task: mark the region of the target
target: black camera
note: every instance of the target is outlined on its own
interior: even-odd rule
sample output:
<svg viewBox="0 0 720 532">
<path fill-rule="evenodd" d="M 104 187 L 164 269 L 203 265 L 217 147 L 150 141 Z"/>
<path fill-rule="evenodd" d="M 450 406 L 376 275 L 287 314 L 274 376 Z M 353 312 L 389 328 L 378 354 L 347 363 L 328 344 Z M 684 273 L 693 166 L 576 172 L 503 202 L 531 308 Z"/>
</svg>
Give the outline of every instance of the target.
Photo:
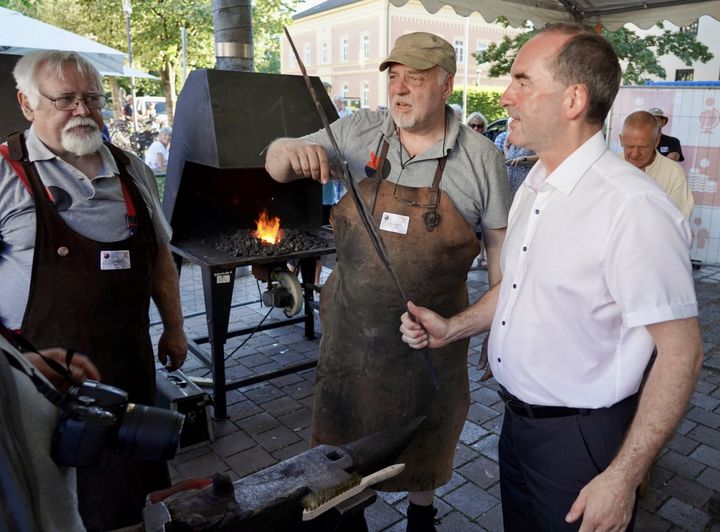
<svg viewBox="0 0 720 532">
<path fill-rule="evenodd" d="M 108 448 L 123 456 L 151 460 L 168 460 L 173 458 L 178 448 L 180 434 L 185 416 L 176 412 L 154 407 L 129 403 L 127 393 L 120 389 L 87 379 L 81 385 L 71 387 L 63 399 L 62 409 L 64 413 L 54 434 L 52 445 L 52 457 L 58 465 L 90 468 L 98 464 L 104 448 Z"/>
</svg>

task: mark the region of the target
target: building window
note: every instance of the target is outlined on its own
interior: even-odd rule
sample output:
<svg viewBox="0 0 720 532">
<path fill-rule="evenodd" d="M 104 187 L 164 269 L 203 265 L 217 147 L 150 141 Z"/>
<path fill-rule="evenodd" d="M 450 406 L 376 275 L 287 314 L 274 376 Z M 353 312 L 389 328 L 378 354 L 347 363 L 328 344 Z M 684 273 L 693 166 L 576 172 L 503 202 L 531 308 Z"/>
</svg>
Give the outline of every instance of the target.
<svg viewBox="0 0 720 532">
<path fill-rule="evenodd" d="M 347 98 L 349 95 L 350 90 L 349 89 L 349 85 L 347 82 L 343 82 L 341 86 L 341 94 L 343 98 Z"/>
<path fill-rule="evenodd" d="M 328 59 L 328 47 L 327 42 L 323 42 L 321 46 L 319 62 L 321 64 L 326 64 L 329 62 Z"/>
<path fill-rule="evenodd" d="M 289 60 L 289 64 L 290 68 L 295 68 L 298 66 L 297 61 L 297 60 L 294 53 L 290 49 Z"/>
<path fill-rule="evenodd" d="M 361 105 L 364 109 L 365 108 L 369 107 L 370 87 L 370 86 L 369 82 L 363 82 L 362 91 L 361 101 Z"/>
<path fill-rule="evenodd" d="M 347 37 L 342 37 L 341 42 L 341 49 L 340 53 L 341 61 L 344 62 L 348 62 L 349 60 L 349 41 Z"/>
<path fill-rule="evenodd" d="M 361 37 L 361 44 L 362 58 L 367 60 L 370 56 L 370 38 L 369 34 L 363 34 Z"/>
<path fill-rule="evenodd" d="M 679 31 L 684 33 L 688 33 L 693 35 L 697 35 L 698 31 L 698 20 L 687 26 L 681 27 Z"/>
<path fill-rule="evenodd" d="M 463 39 L 455 39 L 454 44 L 455 51 L 456 55 L 456 62 L 459 64 L 464 64 L 465 60 L 465 47 Z"/>
<path fill-rule="evenodd" d="M 305 43 L 304 44 L 304 50 L 303 55 L 304 57 L 303 61 L 305 65 L 309 65 L 311 61 L 311 44 L 307 42 Z"/>
<path fill-rule="evenodd" d="M 675 81 L 693 81 L 694 77 L 694 69 L 677 69 L 675 76 Z"/>
</svg>

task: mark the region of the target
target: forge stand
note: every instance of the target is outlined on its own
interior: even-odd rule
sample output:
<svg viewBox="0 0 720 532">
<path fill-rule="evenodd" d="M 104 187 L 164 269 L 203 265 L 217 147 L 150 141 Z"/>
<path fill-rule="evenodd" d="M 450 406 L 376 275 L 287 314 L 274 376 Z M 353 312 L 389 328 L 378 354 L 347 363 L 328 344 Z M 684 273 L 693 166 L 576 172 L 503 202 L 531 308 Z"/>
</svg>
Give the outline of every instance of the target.
<svg viewBox="0 0 720 532">
<path fill-rule="evenodd" d="M 317 362 L 311 361 L 289 364 L 277 370 L 262 373 L 236 380 L 227 380 L 226 375 L 224 346 L 228 339 L 249 334 L 254 331 L 268 330 L 304 322 L 305 326 L 305 336 L 309 339 L 314 339 L 313 288 L 306 280 L 314 278 L 316 260 L 322 255 L 334 252 L 334 247 L 312 252 L 306 252 L 292 256 L 254 260 L 243 259 L 233 260 L 225 256 L 222 260 L 215 260 L 205 253 L 197 254 L 191 245 L 171 245 L 179 269 L 183 259 L 200 266 L 202 279 L 208 335 L 188 339 L 188 350 L 207 366 L 212 368 L 214 411 L 215 420 L 227 418 L 227 392 L 236 389 L 314 367 Z M 299 267 L 304 283 L 303 292 L 304 310 L 302 315 L 253 327 L 228 331 L 236 268 L 261 262 L 265 264 L 280 263 L 284 264 L 288 258 L 299 258 Z M 202 346 L 209 343 L 209 351 Z"/>
</svg>

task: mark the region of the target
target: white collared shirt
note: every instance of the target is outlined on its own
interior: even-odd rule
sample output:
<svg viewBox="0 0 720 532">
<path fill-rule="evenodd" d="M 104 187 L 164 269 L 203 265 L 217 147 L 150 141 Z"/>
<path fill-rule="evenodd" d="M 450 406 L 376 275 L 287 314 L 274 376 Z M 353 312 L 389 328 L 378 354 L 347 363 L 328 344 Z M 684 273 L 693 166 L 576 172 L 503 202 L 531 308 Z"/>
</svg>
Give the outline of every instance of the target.
<svg viewBox="0 0 720 532">
<path fill-rule="evenodd" d="M 490 363 L 496 379 L 512 393 L 530 404 L 593 408 L 610 406 L 637 391 L 654 344 L 644 325 L 698 315 L 689 255 L 690 235 L 688 223 L 666 195 L 640 171 L 608 151 L 600 131 L 549 174 L 541 161 L 536 164 L 516 195 L 510 213 L 508 229 L 501 257 L 503 279 L 489 343 Z"/>
</svg>

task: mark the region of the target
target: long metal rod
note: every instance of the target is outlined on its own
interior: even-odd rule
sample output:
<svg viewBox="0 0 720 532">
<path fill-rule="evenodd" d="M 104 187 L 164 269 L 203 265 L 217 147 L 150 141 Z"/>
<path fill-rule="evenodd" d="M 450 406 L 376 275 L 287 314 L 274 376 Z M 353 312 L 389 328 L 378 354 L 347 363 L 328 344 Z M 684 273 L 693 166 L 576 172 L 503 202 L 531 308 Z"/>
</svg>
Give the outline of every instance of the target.
<svg viewBox="0 0 720 532">
<path fill-rule="evenodd" d="M 358 211 L 361 220 L 381 261 L 390 275 L 406 306 L 408 299 L 397 274 L 390 261 L 389 254 L 381 237 L 373 222 L 372 214 L 358 191 L 355 183 L 350 174 L 347 162 L 344 158 L 331 129 L 329 121 L 308 75 L 304 64 L 289 33 L 288 29 L 284 26 L 284 30 L 302 73 L 304 80 L 309 91 L 330 142 L 340 162 L 341 171 L 339 176 L 351 197 Z M 422 349 L 424 359 L 428 367 L 435 388 L 439 390 L 439 384 L 436 372 L 433 366 L 428 349 Z"/>
</svg>

